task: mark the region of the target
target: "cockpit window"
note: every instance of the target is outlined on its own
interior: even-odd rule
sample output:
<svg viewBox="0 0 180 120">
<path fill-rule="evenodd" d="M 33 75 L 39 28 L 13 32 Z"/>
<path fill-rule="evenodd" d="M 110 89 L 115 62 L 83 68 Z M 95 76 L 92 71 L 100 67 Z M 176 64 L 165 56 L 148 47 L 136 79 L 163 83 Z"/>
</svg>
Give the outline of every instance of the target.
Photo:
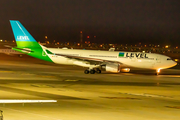
<svg viewBox="0 0 180 120">
<path fill-rule="evenodd" d="M 171 58 L 167 58 L 167 60 L 173 60 Z"/>
</svg>

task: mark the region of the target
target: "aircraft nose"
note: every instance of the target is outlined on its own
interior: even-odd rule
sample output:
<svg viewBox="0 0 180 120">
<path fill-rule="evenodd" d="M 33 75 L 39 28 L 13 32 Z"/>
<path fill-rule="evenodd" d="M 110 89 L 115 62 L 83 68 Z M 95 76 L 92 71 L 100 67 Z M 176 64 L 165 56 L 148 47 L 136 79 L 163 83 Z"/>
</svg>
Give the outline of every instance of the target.
<svg viewBox="0 0 180 120">
<path fill-rule="evenodd" d="M 173 66 L 176 66 L 177 64 L 177 62 L 173 61 Z"/>
</svg>

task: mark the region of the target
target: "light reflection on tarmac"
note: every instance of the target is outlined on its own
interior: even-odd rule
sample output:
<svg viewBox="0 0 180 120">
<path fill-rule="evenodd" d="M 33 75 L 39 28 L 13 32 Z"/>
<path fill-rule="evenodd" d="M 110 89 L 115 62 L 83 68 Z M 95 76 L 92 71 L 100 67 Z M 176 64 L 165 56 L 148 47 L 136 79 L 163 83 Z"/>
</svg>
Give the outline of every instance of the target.
<svg viewBox="0 0 180 120">
<path fill-rule="evenodd" d="M 164 70 L 162 75 L 155 76 L 152 71 L 132 70 L 132 73 L 121 73 L 117 74 L 105 73 L 101 74 L 87 75 L 83 73 L 84 67 L 57 65 L 32 58 L 27 57 L 19 58 L 15 56 L 9 56 L 1 54 L 0 67 L 0 99 L 55 99 L 59 101 L 56 103 L 34 103 L 22 105 L 22 104 L 0 104 L 0 110 L 3 110 L 4 118 L 7 120 L 64 120 L 124 120 L 176 120 L 180 119 L 180 70 L 176 69 L 172 69 Z"/>
</svg>

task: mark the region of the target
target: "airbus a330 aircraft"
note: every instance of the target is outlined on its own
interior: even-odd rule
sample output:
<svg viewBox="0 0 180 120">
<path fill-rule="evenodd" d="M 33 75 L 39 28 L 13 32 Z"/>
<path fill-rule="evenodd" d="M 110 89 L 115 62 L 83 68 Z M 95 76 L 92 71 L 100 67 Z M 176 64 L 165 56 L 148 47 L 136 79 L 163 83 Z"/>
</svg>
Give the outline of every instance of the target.
<svg viewBox="0 0 180 120">
<path fill-rule="evenodd" d="M 148 69 L 152 69 L 157 71 L 157 75 L 159 73 L 161 69 L 169 68 L 175 66 L 177 63 L 173 61 L 170 57 L 163 55 L 151 53 L 134 52 L 116 51 L 109 51 L 87 50 L 65 49 L 49 48 L 45 47 L 39 44 L 30 34 L 23 26 L 19 21 L 11 20 L 10 21 L 11 25 L 17 45 L 17 47 L 13 48 L 15 50 L 26 54 L 36 58 L 59 64 L 76 65 L 89 68 L 84 71 L 85 74 L 91 73 L 92 74 L 97 73 L 101 73 L 101 70 L 105 69 L 105 70 L 110 72 L 119 73 L 124 67 L 124 66 L 140 68 Z M 129 71 L 131 69 L 125 69 Z"/>
</svg>

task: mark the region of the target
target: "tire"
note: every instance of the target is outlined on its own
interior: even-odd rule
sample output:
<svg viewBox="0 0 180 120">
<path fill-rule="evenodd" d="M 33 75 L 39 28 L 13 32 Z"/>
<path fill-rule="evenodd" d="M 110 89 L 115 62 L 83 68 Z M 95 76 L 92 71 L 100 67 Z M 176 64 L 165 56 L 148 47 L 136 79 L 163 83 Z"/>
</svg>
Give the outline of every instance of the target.
<svg viewBox="0 0 180 120">
<path fill-rule="evenodd" d="M 95 73 L 95 70 L 91 69 L 93 70 L 90 70 L 90 73 L 93 74 Z"/>
<path fill-rule="evenodd" d="M 89 70 L 85 70 L 84 72 L 85 74 L 89 74 Z"/>
</svg>

